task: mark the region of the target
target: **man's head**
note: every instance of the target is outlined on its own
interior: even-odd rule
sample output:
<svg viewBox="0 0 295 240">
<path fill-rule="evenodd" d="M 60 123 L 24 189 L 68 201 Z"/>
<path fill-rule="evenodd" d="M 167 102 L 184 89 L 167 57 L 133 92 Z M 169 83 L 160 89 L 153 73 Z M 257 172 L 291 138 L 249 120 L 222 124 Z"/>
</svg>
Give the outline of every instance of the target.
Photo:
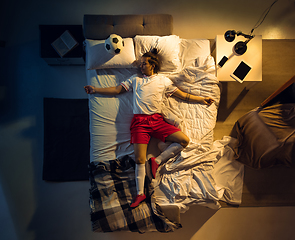
<svg viewBox="0 0 295 240">
<path fill-rule="evenodd" d="M 144 74 L 148 76 L 152 75 L 156 73 L 160 70 L 160 61 L 158 56 L 157 51 L 158 50 L 154 49 L 150 52 L 148 52 L 143 55 L 141 59 L 141 66 L 140 64 L 141 72 Z"/>
</svg>

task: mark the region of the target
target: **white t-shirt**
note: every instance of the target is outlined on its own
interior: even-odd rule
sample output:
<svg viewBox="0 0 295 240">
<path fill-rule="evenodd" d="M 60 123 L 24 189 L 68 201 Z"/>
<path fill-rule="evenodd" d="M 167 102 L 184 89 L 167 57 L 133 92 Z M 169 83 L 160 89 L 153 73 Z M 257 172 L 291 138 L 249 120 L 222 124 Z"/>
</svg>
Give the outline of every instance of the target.
<svg viewBox="0 0 295 240">
<path fill-rule="evenodd" d="M 157 113 L 161 113 L 162 103 L 163 98 L 165 93 L 166 96 L 171 96 L 178 88 L 173 85 L 172 81 L 168 78 L 162 75 L 158 75 L 158 74 L 150 76 L 145 76 L 141 77 L 136 74 L 132 76 L 127 80 L 122 82 L 121 85 L 128 91 L 133 91 L 133 114 L 145 114 L 149 115 Z"/>
</svg>

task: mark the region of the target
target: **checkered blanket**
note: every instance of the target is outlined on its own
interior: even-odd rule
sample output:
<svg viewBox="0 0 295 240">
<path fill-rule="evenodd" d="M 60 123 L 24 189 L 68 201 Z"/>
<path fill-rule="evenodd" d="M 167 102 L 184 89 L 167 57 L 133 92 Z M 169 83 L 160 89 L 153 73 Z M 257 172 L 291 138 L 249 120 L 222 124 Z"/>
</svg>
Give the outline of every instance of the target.
<svg viewBox="0 0 295 240">
<path fill-rule="evenodd" d="M 134 160 L 127 156 L 120 159 L 113 160 L 106 162 L 93 162 L 89 164 L 90 176 L 90 182 L 91 186 L 90 191 L 90 212 L 92 224 L 92 230 L 95 232 L 111 232 L 121 230 L 144 233 L 145 232 L 155 231 L 166 232 L 172 231 L 176 228 L 181 228 L 180 224 L 171 223 L 167 218 L 155 215 L 151 207 L 150 198 L 153 193 L 151 186 L 149 177 L 146 177 L 145 192 L 147 200 L 143 202 L 136 208 L 132 209 L 130 206 L 132 199 L 136 194 L 135 178 L 134 169 L 135 165 Z"/>
</svg>

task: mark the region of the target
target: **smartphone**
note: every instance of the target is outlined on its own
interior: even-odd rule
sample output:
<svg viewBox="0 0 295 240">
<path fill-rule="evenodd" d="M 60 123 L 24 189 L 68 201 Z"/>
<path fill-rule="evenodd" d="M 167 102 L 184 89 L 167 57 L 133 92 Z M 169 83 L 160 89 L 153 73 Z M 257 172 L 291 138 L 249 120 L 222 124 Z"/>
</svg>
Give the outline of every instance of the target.
<svg viewBox="0 0 295 240">
<path fill-rule="evenodd" d="M 230 76 L 239 82 L 242 83 L 244 79 L 251 69 L 251 67 L 243 61 L 241 61 L 241 62 L 235 70 Z"/>
<path fill-rule="evenodd" d="M 224 56 L 223 57 L 219 62 L 218 65 L 221 67 L 225 64 L 228 59 L 228 57 Z"/>
</svg>

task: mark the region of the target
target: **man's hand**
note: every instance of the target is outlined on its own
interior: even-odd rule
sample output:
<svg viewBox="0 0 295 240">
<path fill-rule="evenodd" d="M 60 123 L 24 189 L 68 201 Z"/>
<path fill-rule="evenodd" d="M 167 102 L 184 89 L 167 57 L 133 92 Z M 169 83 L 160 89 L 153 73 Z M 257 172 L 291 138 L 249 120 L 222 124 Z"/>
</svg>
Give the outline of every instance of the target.
<svg viewBox="0 0 295 240">
<path fill-rule="evenodd" d="M 210 106 L 214 101 L 214 99 L 210 97 L 204 97 L 198 96 L 184 92 L 179 89 L 178 89 L 173 93 L 173 97 L 174 96 L 181 99 L 185 101 L 192 102 L 196 102 L 202 104 L 204 104 Z"/>
<path fill-rule="evenodd" d="M 90 85 L 86 85 L 88 86 L 84 86 L 85 92 L 88 94 L 94 94 L 95 92 L 95 87 L 94 87 Z"/>
<path fill-rule="evenodd" d="M 214 101 L 214 99 L 210 97 L 204 97 L 202 103 L 210 106 Z"/>
</svg>

